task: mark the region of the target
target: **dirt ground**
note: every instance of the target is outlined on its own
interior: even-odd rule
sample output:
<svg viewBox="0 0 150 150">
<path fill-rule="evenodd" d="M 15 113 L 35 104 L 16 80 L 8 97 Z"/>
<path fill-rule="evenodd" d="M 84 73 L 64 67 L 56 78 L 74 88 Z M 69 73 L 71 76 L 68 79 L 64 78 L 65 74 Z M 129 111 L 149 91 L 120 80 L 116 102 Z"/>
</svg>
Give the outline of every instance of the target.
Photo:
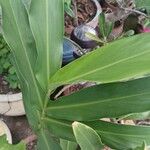
<svg viewBox="0 0 150 150">
<path fill-rule="evenodd" d="M 34 134 L 31 129 L 29 125 L 26 117 L 24 116 L 18 117 L 14 117 L 0 116 L 0 117 L 7 125 L 10 130 L 11 134 L 12 134 L 13 144 L 16 144 L 22 140 L 25 139 L 30 136 Z M 30 142 L 27 146 L 27 150 L 35 150 L 36 148 L 36 141 L 32 141 L 34 142 Z"/>
</svg>

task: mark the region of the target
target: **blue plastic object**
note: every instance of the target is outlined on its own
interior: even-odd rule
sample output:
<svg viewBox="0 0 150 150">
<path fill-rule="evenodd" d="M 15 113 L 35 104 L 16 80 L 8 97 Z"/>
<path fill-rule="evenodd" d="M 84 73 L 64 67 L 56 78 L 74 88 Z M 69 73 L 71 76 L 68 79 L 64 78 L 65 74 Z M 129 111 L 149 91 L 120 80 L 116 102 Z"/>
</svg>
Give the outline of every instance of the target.
<svg viewBox="0 0 150 150">
<path fill-rule="evenodd" d="M 70 39 L 64 38 L 63 45 L 63 63 L 64 65 L 67 64 L 72 61 L 75 60 L 74 53 L 73 55 L 74 51 L 75 51 L 79 48 L 75 45 L 73 43 Z"/>
</svg>

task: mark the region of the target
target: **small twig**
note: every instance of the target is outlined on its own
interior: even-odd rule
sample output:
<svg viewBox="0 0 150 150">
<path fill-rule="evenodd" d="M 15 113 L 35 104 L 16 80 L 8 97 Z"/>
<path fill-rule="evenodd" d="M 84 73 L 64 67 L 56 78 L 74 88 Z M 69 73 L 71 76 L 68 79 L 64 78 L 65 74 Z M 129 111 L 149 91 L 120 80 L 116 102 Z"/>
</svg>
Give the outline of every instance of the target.
<svg viewBox="0 0 150 150">
<path fill-rule="evenodd" d="M 143 16 L 146 18 L 149 18 L 150 20 L 150 17 L 146 15 L 146 14 L 134 9 L 126 8 L 121 7 L 121 9 L 125 10 L 126 11 L 133 12 Z"/>
<path fill-rule="evenodd" d="M 74 20 L 77 27 L 79 25 L 78 20 L 78 14 L 77 9 L 77 5 L 75 0 L 72 0 L 72 2 L 74 6 L 74 10 L 75 16 Z"/>
<path fill-rule="evenodd" d="M 23 141 L 23 143 L 28 144 L 31 142 L 35 141 L 36 139 L 37 141 L 37 136 L 33 134 L 34 135 L 29 136 L 21 141 Z"/>
<path fill-rule="evenodd" d="M 116 11 L 117 9 L 118 8 L 112 5 L 106 1 L 105 3 L 107 4 L 112 11 Z"/>
</svg>

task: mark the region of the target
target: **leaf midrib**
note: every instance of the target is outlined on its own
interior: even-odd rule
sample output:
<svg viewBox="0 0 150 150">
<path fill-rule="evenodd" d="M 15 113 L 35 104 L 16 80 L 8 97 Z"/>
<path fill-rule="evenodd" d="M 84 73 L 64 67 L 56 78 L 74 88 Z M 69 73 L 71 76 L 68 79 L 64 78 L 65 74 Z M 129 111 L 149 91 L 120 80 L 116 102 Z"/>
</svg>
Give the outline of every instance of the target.
<svg viewBox="0 0 150 150">
<path fill-rule="evenodd" d="M 46 59 L 47 64 L 46 62 L 47 66 L 47 73 L 46 71 L 47 75 L 46 77 L 47 79 L 47 84 L 49 80 L 50 66 L 49 62 L 50 58 L 49 53 L 50 47 L 49 40 L 50 42 L 49 35 L 49 12 L 48 14 L 49 10 L 48 12 L 49 6 L 48 0 L 46 0 L 46 53 L 47 61 Z"/>
</svg>

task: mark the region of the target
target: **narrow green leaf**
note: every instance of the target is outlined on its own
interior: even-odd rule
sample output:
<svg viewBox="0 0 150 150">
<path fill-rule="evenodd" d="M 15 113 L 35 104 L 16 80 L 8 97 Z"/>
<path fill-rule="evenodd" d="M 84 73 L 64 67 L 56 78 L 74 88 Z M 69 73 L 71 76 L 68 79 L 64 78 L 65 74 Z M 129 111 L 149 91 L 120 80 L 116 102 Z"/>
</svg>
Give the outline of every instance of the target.
<svg viewBox="0 0 150 150">
<path fill-rule="evenodd" d="M 69 141 L 62 139 L 60 139 L 60 143 L 62 150 L 76 150 L 78 146 L 77 143 Z"/>
<path fill-rule="evenodd" d="M 75 14 L 68 4 L 65 3 L 64 5 L 64 9 L 67 14 L 73 18 L 77 17 L 75 15 Z"/>
<path fill-rule="evenodd" d="M 75 137 L 76 137 L 76 139 L 82 150 L 100 150 L 104 148 L 104 147 L 99 136 L 96 132 L 95 130 L 94 130 L 88 126 L 78 122 L 74 122 L 72 125 Z"/>
<path fill-rule="evenodd" d="M 109 36 L 111 33 L 114 27 L 114 23 L 112 22 L 108 22 L 107 24 L 107 28 L 106 37 L 110 37 Z"/>
<path fill-rule="evenodd" d="M 72 120 L 82 121 L 83 120 L 97 120 L 100 118 L 114 118 L 133 113 L 145 112 L 150 110 L 150 77 L 145 77 L 147 78 L 137 79 L 132 81 L 109 84 L 105 84 L 99 85 L 82 90 L 71 95 L 60 98 L 56 101 L 50 101 L 48 107 L 46 111 L 47 115 L 48 115 L 54 118 Z"/>
<path fill-rule="evenodd" d="M 29 120 L 31 125 L 37 126 L 38 122 L 37 115 L 37 109 L 40 110 L 40 109 L 43 105 L 43 101 L 41 100 L 45 98 L 45 95 L 38 84 L 34 72 L 37 55 L 35 43 L 31 32 L 27 14 L 26 10 L 21 0 L 0 0 L 0 4 L 2 7 L 3 22 L 2 26 L 5 39 L 10 47 L 14 58 L 15 65 L 16 71 L 17 69 L 17 74 L 21 84 L 21 89 L 23 93 L 23 98 L 26 111 L 28 118 L 30 118 Z M 35 89 L 33 90 L 31 92 L 31 89 Z M 31 107 L 26 107 L 26 106 L 30 106 Z"/>
<path fill-rule="evenodd" d="M 64 17 L 63 0 L 32 0 L 29 13 L 29 18 L 31 29 L 33 33 L 35 40 L 38 54 L 37 61 L 36 71 L 36 76 L 39 82 L 43 89 L 47 89 L 50 75 L 51 76 L 61 67 L 63 50 L 63 35 L 64 21 Z"/>
<path fill-rule="evenodd" d="M 150 127 L 136 126 L 125 125 L 115 124 L 107 122 L 101 121 L 92 121 L 90 122 L 82 122 L 92 128 L 100 135 L 102 142 L 103 143 L 113 149 L 121 150 L 126 149 L 133 149 L 143 144 L 143 141 L 145 141 L 148 147 L 150 144 Z M 43 121 L 47 126 L 47 127 L 50 131 L 59 137 L 68 140 L 75 141 L 75 138 L 74 138 L 71 126 L 72 122 L 65 121 L 63 120 L 59 120 L 48 118 L 44 118 Z"/>
<path fill-rule="evenodd" d="M 150 66 L 149 68 L 150 62 L 150 44 L 149 40 L 150 38 L 150 34 L 148 33 L 146 34 L 142 34 L 122 39 L 111 43 L 88 54 L 73 62 L 61 69 L 50 79 L 50 83 L 52 87 L 58 86 L 60 85 L 72 83 L 76 83 L 82 81 L 91 81 L 101 83 L 106 83 L 119 81 L 123 81 L 135 78 L 139 78 L 143 76 L 148 75 L 150 72 Z"/>
<path fill-rule="evenodd" d="M 101 33 L 103 38 L 106 38 L 107 34 L 106 36 L 106 25 L 105 14 L 103 13 L 102 12 L 99 16 L 99 25 L 100 33 Z"/>
<path fill-rule="evenodd" d="M 48 132 L 48 131 L 41 129 L 38 139 L 37 149 L 40 150 L 61 150 L 61 148 L 59 144 L 60 143 L 58 143 L 52 139 L 52 138 Z"/>
<path fill-rule="evenodd" d="M 13 145 L 9 144 L 7 140 L 6 141 L 6 136 L 0 136 L 0 150 L 26 150 L 26 145 L 22 142 L 18 143 L 20 144 Z"/>
<path fill-rule="evenodd" d="M 64 0 L 64 4 L 65 3 L 69 6 L 71 6 L 71 1 L 73 0 Z"/>
</svg>

